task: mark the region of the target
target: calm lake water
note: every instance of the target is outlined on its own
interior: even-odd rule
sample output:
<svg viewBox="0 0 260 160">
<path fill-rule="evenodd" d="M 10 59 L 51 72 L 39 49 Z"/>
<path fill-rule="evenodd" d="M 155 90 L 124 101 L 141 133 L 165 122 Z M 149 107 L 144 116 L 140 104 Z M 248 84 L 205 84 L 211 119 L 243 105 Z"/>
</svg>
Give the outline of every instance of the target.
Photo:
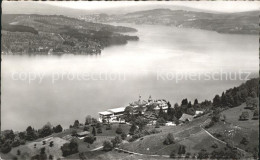
<svg viewBox="0 0 260 160">
<path fill-rule="evenodd" d="M 259 68 L 258 47 L 258 36 L 219 34 L 215 32 L 192 29 L 182 29 L 166 26 L 138 25 L 133 25 L 127 24 L 127 26 L 131 26 L 138 29 L 138 33 L 130 33 L 139 36 L 140 40 L 135 42 L 130 42 L 126 45 L 120 46 L 114 46 L 104 49 L 101 56 L 78 56 L 68 55 L 59 57 L 53 56 L 2 56 L 2 86 L 1 90 L 2 96 L 2 114 L 1 119 L 2 125 L 2 129 L 25 130 L 28 125 L 39 128 L 48 122 L 54 125 L 60 124 L 66 128 L 77 119 L 83 122 L 87 115 L 92 115 L 97 117 L 99 111 L 103 111 L 110 108 L 120 107 L 125 106 L 134 101 L 141 95 L 143 100 L 147 100 L 150 94 L 155 99 L 163 98 L 173 103 L 180 102 L 183 98 L 187 98 L 193 102 L 196 97 L 200 101 L 207 99 L 211 100 L 215 94 L 221 94 L 222 91 L 238 85 L 245 81 L 244 79 L 230 80 L 206 80 L 203 74 L 208 73 L 211 75 L 215 73 L 237 73 L 242 70 L 251 72 L 250 77 L 256 77 Z M 176 76 L 184 76 L 180 73 L 185 73 L 186 76 L 195 74 L 195 79 L 188 78 L 176 81 Z M 30 83 L 28 78 L 29 74 L 32 79 Z M 203 76 L 199 79 L 199 75 Z M 92 76 L 92 80 L 88 79 Z"/>
</svg>

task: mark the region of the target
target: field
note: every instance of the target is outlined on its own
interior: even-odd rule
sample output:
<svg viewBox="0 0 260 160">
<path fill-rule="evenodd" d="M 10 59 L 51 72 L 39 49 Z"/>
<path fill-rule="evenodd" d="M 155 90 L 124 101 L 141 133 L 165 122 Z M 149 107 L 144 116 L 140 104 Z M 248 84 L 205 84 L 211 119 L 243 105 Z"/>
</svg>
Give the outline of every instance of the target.
<svg viewBox="0 0 260 160">
<path fill-rule="evenodd" d="M 58 133 L 54 133 L 51 135 L 47 137 L 38 139 L 38 140 L 30 142 L 28 142 L 24 145 L 21 145 L 12 149 L 8 154 L 1 154 L 1 158 L 6 159 L 14 159 L 12 158 L 16 157 L 19 159 L 31 159 L 29 158 L 35 155 L 40 154 L 40 149 L 44 147 L 46 148 L 45 153 L 46 151 L 47 156 L 51 155 L 55 158 L 60 157 L 62 157 L 62 153 L 60 149 L 63 144 L 68 142 L 73 138 L 71 135 L 72 131 L 75 130 L 78 132 L 82 132 L 83 131 L 83 127 L 82 126 L 77 129 L 67 129 L 62 132 Z M 115 124 L 111 125 L 111 130 L 105 130 L 106 126 L 104 124 L 102 127 L 102 133 L 96 135 L 96 141 L 92 144 L 85 143 L 83 139 L 77 139 L 77 141 L 79 145 L 79 153 L 83 152 L 87 152 L 97 148 L 100 148 L 105 140 L 110 140 L 115 137 L 116 133 L 115 132 L 119 125 L 119 124 Z M 121 128 L 124 132 L 128 133 L 130 126 L 126 124 L 120 124 Z M 21 150 L 21 155 L 17 156 L 17 150 Z M 50 141 L 53 141 L 53 147 L 49 146 Z M 45 145 L 43 145 L 43 141 L 47 141 Z M 92 132 L 92 127 L 90 127 L 90 132 Z M 35 147 L 33 146 L 36 145 Z"/>
<path fill-rule="evenodd" d="M 177 152 L 180 145 L 186 145 L 186 154 L 188 151 L 192 155 L 199 152 L 202 149 L 206 149 L 209 153 L 216 149 L 213 148 L 213 144 L 217 145 L 219 149 L 225 147 L 227 142 L 228 143 L 246 152 L 243 152 L 246 156 L 251 157 L 252 155 L 258 147 L 259 120 L 252 120 L 253 112 L 244 108 L 246 104 L 243 104 L 240 106 L 224 110 L 221 114 L 226 116 L 226 121 L 224 122 L 222 121 L 217 123 L 212 127 L 206 130 L 203 127 L 204 122 L 209 122 L 210 120 L 209 115 L 205 115 L 194 120 L 194 121 L 174 127 L 170 127 L 164 126 L 158 129 L 162 131 L 160 133 L 146 136 L 135 141 L 132 143 L 121 144 L 120 148 L 131 151 L 144 154 L 151 155 L 169 155 L 173 151 Z M 172 133 L 176 143 L 168 145 L 164 145 L 163 142 L 166 137 L 168 133 Z M 242 112 L 247 110 L 249 113 L 249 121 L 239 121 L 238 119 Z M 242 137 L 247 137 L 248 141 L 249 141 L 247 145 L 241 144 Z"/>
<path fill-rule="evenodd" d="M 228 142 L 235 146 L 236 146 L 248 152 L 254 153 L 255 152 L 255 148 L 258 148 L 259 142 L 259 120 L 252 120 L 253 115 L 253 111 L 243 108 L 247 105 L 243 104 L 237 107 L 231 108 L 222 112 L 223 113 L 221 114 L 226 116 L 226 122 L 220 122 L 216 124 L 212 127 L 208 129 L 209 132 L 213 134 L 218 135 L 218 138 L 226 142 Z M 249 120 L 243 121 L 239 121 L 239 117 L 244 111 L 248 111 L 249 113 Z M 247 145 L 241 144 L 241 141 L 244 136 L 247 139 L 249 143 Z"/>
<path fill-rule="evenodd" d="M 163 157 L 157 157 L 159 156 L 154 157 L 145 155 L 137 155 L 120 152 L 114 151 L 115 150 L 108 152 L 101 151 L 85 152 L 83 157 L 89 160 L 142 160 L 146 159 L 153 160 L 167 160 L 171 158 Z M 79 157 L 79 154 L 75 154 L 67 157 L 64 159 L 72 160 L 70 159 L 75 159 Z"/>
<path fill-rule="evenodd" d="M 69 141 L 56 137 L 51 137 L 44 139 L 35 141 L 36 142 L 31 142 L 24 145 L 21 145 L 12 149 L 9 153 L 5 155 L 6 154 L 0 155 L 5 159 L 13 159 L 11 158 L 16 157 L 19 159 L 30 159 L 31 157 L 40 153 L 41 148 L 45 147 L 45 151 L 47 155 L 51 155 L 55 158 L 58 159 L 56 158 L 62 157 L 62 153 L 60 149 L 60 148 L 63 144 L 68 142 Z M 51 141 L 53 141 L 53 145 L 51 148 L 49 145 Z M 19 155 L 17 155 L 17 150 L 20 150 L 21 154 Z M 43 140 L 47 143 L 45 144 L 43 144 Z"/>
<path fill-rule="evenodd" d="M 222 146 L 222 144 L 212 139 L 205 131 L 201 129 L 200 125 L 208 119 L 208 115 L 201 116 L 203 117 L 198 118 L 191 122 L 177 126 L 163 126 L 158 129 L 158 130 L 162 131 L 160 133 L 146 136 L 135 141 L 131 143 L 129 143 L 123 144 L 119 147 L 127 150 L 144 154 L 153 155 L 170 155 L 170 154 L 174 149 L 177 153 L 180 144 L 182 144 L 186 146 L 186 152 L 192 153 L 196 153 L 202 149 L 202 146 L 206 148 L 210 148 L 213 143 L 216 143 L 220 145 L 218 146 Z M 175 141 L 175 143 L 170 145 L 164 145 L 163 142 L 168 133 L 172 133 L 174 137 Z M 204 143 L 207 142 L 206 144 Z"/>
</svg>

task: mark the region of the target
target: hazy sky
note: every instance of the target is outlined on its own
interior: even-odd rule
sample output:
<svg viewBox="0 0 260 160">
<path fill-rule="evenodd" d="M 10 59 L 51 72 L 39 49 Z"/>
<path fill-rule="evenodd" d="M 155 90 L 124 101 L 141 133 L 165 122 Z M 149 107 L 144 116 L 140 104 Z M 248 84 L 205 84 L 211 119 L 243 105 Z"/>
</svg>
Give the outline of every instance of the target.
<svg viewBox="0 0 260 160">
<path fill-rule="evenodd" d="M 85 10 L 103 9 L 114 8 L 131 6 L 140 5 L 155 5 L 159 4 L 161 5 L 165 4 L 170 5 L 176 5 L 181 6 L 190 7 L 198 9 L 208 10 L 222 12 L 238 12 L 254 10 L 260 10 L 260 2 L 253 1 L 181 1 L 183 2 L 177 1 L 146 1 L 98 1 L 100 2 L 94 1 L 70 1 L 66 2 L 44 2 L 53 5 L 67 7 L 77 9 L 87 9 Z"/>
</svg>

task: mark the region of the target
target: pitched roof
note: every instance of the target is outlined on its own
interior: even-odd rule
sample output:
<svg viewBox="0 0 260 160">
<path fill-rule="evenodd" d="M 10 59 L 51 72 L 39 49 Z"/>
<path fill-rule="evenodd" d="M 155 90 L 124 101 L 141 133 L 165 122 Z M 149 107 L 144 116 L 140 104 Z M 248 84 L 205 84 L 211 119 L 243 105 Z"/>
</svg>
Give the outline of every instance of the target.
<svg viewBox="0 0 260 160">
<path fill-rule="evenodd" d="M 77 133 L 77 135 L 82 136 L 90 134 L 90 132 L 86 131 L 81 132 Z"/>
<path fill-rule="evenodd" d="M 185 114 L 185 112 L 179 120 L 182 121 L 186 121 L 187 120 L 192 121 L 193 120 L 193 116 L 188 114 Z"/>
<path fill-rule="evenodd" d="M 112 115 L 113 113 L 106 111 L 102 111 L 104 112 L 99 112 L 99 114 L 104 115 Z"/>
<path fill-rule="evenodd" d="M 125 108 L 126 107 L 121 107 L 119 108 L 115 108 L 107 110 L 114 113 L 123 112 L 124 112 Z"/>
</svg>

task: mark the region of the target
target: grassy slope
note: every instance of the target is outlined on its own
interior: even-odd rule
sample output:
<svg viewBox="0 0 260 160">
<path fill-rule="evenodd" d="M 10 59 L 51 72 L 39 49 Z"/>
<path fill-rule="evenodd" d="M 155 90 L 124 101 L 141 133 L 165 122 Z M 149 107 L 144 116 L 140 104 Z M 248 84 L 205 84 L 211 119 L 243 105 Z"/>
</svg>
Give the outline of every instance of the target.
<svg viewBox="0 0 260 160">
<path fill-rule="evenodd" d="M 163 132 L 157 134 L 146 136 L 136 141 L 131 143 L 123 144 L 120 147 L 124 149 L 140 153 L 154 155 L 152 154 L 163 155 L 168 155 L 174 150 L 178 151 L 179 145 L 182 144 L 186 146 L 186 151 L 192 153 L 196 153 L 203 148 L 210 148 L 213 143 L 216 143 L 220 146 L 224 146 L 218 142 L 214 140 L 201 129 L 200 126 L 204 121 L 208 119 L 208 115 L 205 115 L 201 117 L 196 119 L 192 122 L 178 126 L 175 127 L 171 126 L 165 126 L 158 129 L 162 131 Z M 167 145 L 164 145 L 163 142 L 165 138 L 168 133 L 172 133 L 174 136 L 176 144 Z"/>
<path fill-rule="evenodd" d="M 153 135 L 145 136 L 145 137 L 132 143 L 122 144 L 124 145 L 119 146 L 124 149 L 140 153 L 147 154 L 169 155 L 173 149 L 178 151 L 179 144 L 182 144 L 186 146 L 186 152 L 194 153 L 198 153 L 202 149 L 207 149 L 208 152 L 215 150 L 211 147 L 213 143 L 218 144 L 218 147 L 221 148 L 225 146 L 224 144 L 219 142 L 215 140 L 199 127 L 201 124 L 209 118 L 207 114 L 202 117 L 196 119 L 192 122 L 175 127 L 169 127 L 165 126 L 158 129 L 163 132 Z M 244 110 L 245 104 L 241 104 L 243 105 L 237 107 L 231 108 L 222 112 L 222 114 L 225 114 L 227 123 L 220 122 L 207 130 L 212 134 L 216 133 L 220 133 L 223 135 L 227 134 L 227 136 L 230 131 L 234 133 L 232 138 L 223 136 L 218 139 L 226 141 L 233 141 L 232 143 L 242 149 L 247 150 L 250 152 L 256 147 L 258 146 L 259 120 L 252 120 L 253 114 L 249 109 L 250 120 L 246 121 L 238 121 L 239 116 Z M 176 143 L 167 146 L 163 144 L 164 139 L 168 133 L 173 133 Z M 240 144 L 240 142 L 243 136 L 249 136 L 249 143 L 247 146 Z"/>
<path fill-rule="evenodd" d="M 86 159 L 91 160 L 134 160 L 141 159 L 158 160 L 165 160 L 170 158 L 160 157 L 156 157 L 135 155 L 131 154 L 125 153 L 114 151 L 107 152 L 101 151 L 95 151 L 93 152 L 85 152 L 84 155 Z M 76 159 L 80 156 L 77 154 L 66 157 L 65 159 Z"/>
<path fill-rule="evenodd" d="M 42 140 L 43 139 L 32 142 L 26 143 L 25 145 L 21 145 L 12 149 L 8 154 L 1 154 L 1 157 L 4 159 L 13 159 L 11 158 L 16 157 L 19 159 L 29 159 L 33 156 L 40 153 L 40 149 L 44 147 L 45 147 L 46 150 L 45 151 L 47 155 L 52 155 L 56 158 L 61 157 L 62 155 L 60 148 L 63 144 L 69 142 L 65 140 L 57 137 L 56 137 L 48 140 L 46 140 L 46 144 L 44 145 L 43 146 Z M 51 141 L 55 142 L 53 143 L 53 147 L 49 147 L 50 140 Z M 17 154 L 17 150 L 19 150 L 21 151 L 21 155 L 19 157 Z M 34 146 L 36 143 L 36 147 L 34 149 Z"/>
<path fill-rule="evenodd" d="M 243 104 L 237 107 L 231 108 L 222 112 L 226 117 L 226 122 L 228 123 L 220 122 L 207 130 L 212 134 L 214 133 L 218 133 L 223 135 L 219 138 L 227 142 L 230 142 L 242 149 L 247 150 L 251 153 L 256 146 L 258 149 L 259 141 L 259 135 L 258 137 L 259 131 L 259 120 L 252 120 L 253 115 L 253 111 L 243 108 L 247 105 Z M 238 120 L 243 111 L 248 111 L 249 113 L 249 120 L 245 121 L 240 121 Z M 246 145 L 240 144 L 240 140 L 241 141 L 243 137 L 248 137 L 249 143 L 250 144 Z"/>
<path fill-rule="evenodd" d="M 7 154 L 2 154 L 1 152 L 1 158 L 6 159 L 12 159 L 13 157 L 17 157 L 20 159 L 28 159 L 32 156 L 40 153 L 40 149 L 43 147 L 47 148 L 46 149 L 46 153 L 49 157 L 49 153 L 55 157 L 60 157 L 62 154 L 60 148 L 63 144 L 69 141 L 72 137 L 70 136 L 72 131 L 76 129 L 67 129 L 60 133 L 55 133 L 47 137 L 43 138 L 30 142 L 28 142 L 24 145 L 19 146 L 14 148 Z M 97 135 L 96 137 L 97 139 L 94 143 L 90 145 L 82 140 L 78 139 L 77 139 L 79 146 L 79 152 L 84 152 L 89 151 L 95 148 L 99 147 L 103 145 L 103 141 L 108 140 L 115 137 L 116 133 L 115 132 L 119 125 L 120 124 L 115 124 L 111 125 L 111 130 L 106 130 L 106 128 L 105 124 L 102 128 L 103 133 Z M 49 137 L 53 137 L 55 138 L 49 141 L 54 141 L 54 145 L 53 147 L 49 147 L 49 142 L 47 142 L 47 140 L 45 145 L 41 145 L 43 140 L 48 138 Z M 121 129 L 127 133 L 128 133 L 130 126 L 125 124 L 121 124 Z M 81 128 L 77 129 L 76 128 L 77 132 L 81 132 L 83 131 L 83 127 L 79 127 Z M 17 156 L 17 152 L 18 148 L 21 152 L 21 156 Z M 92 127 L 90 127 L 90 132 L 92 132 Z M 34 148 L 34 144 L 36 144 L 36 148 Z"/>
</svg>

